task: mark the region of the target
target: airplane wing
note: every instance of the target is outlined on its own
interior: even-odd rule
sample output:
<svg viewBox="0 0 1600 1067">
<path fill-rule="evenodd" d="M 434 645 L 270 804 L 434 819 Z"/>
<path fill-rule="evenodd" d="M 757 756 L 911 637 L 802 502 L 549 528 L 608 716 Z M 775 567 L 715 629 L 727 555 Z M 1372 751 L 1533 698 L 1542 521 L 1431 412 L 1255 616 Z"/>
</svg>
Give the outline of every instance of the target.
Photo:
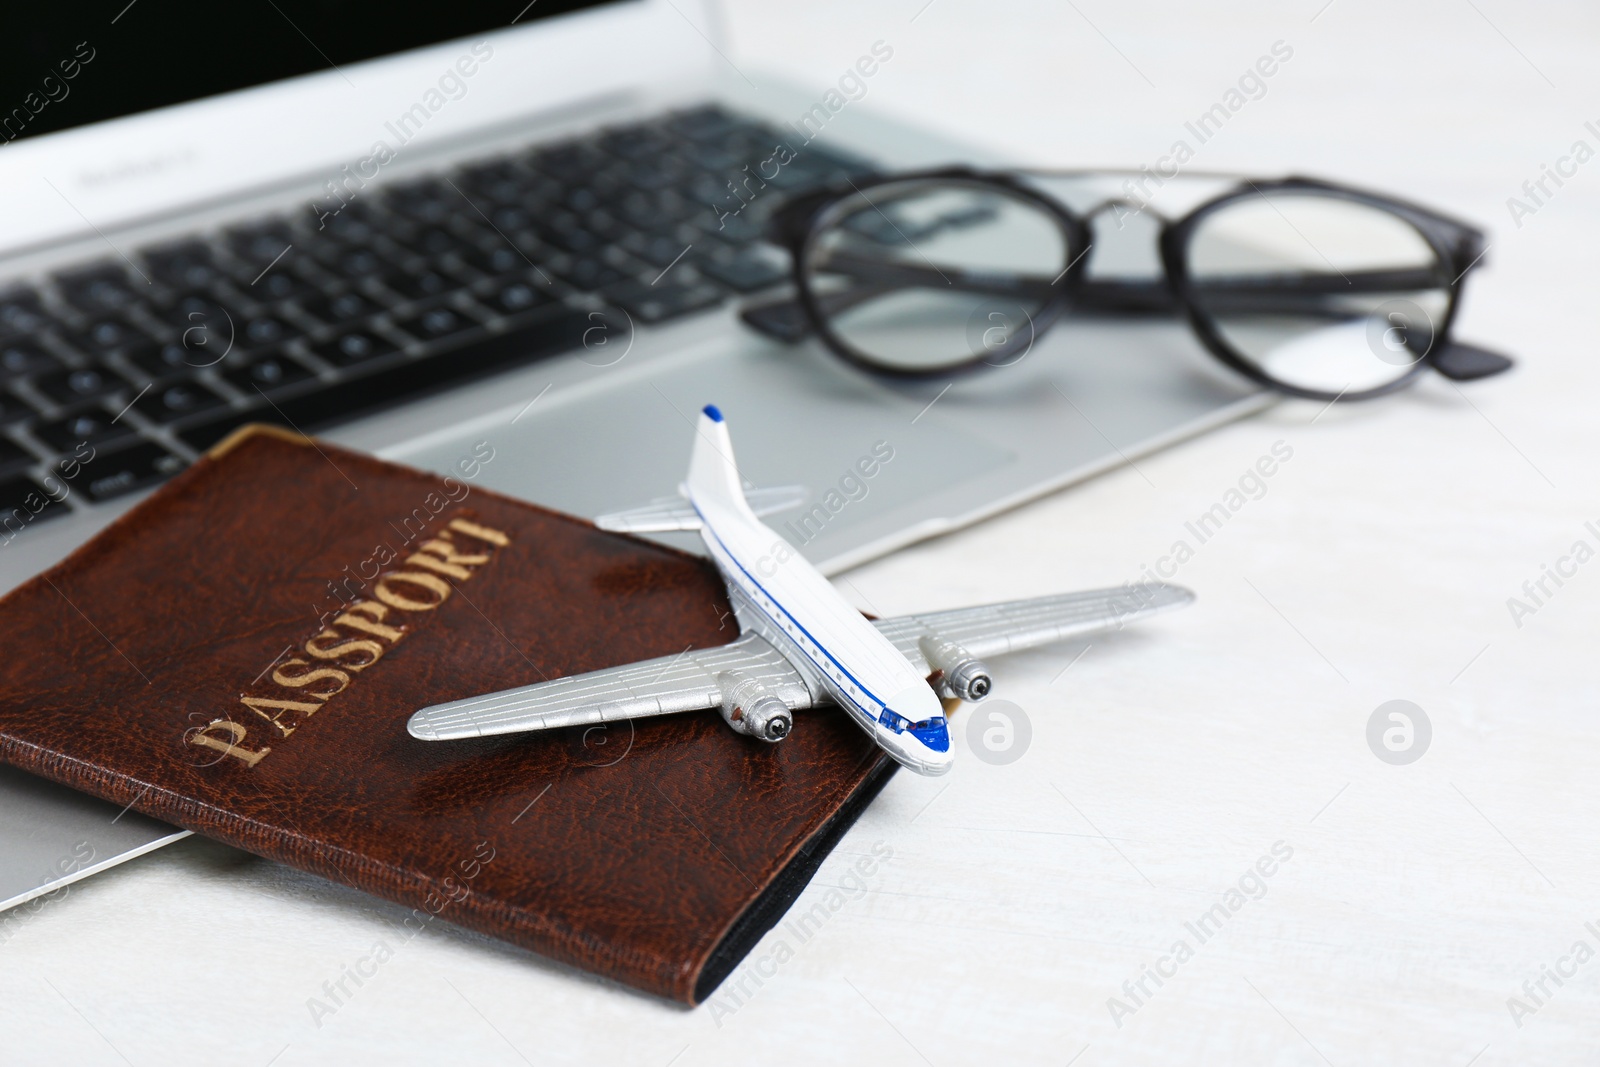
<svg viewBox="0 0 1600 1067">
<path fill-rule="evenodd" d="M 427 707 L 414 714 L 407 724 L 412 736 L 425 740 L 447 740 L 591 724 L 718 707 L 723 697 L 716 676 L 734 670 L 754 678 L 792 709 L 811 707 L 820 699 L 781 654 L 763 639 L 751 632 L 729 644 L 566 677 L 490 694 Z"/>
<path fill-rule="evenodd" d="M 918 642 L 925 635 L 936 635 L 959 645 L 978 657 L 999 655 L 1113 628 L 1191 603 L 1195 595 L 1183 587 L 1159 583 L 1145 583 L 877 620 L 874 625 L 913 663 L 925 670 L 928 666 Z"/>
<path fill-rule="evenodd" d="M 613 532 L 647 533 L 700 530 L 700 518 L 688 501 L 682 495 L 657 499 L 639 507 L 598 516 L 594 521 L 599 528 Z M 807 490 L 802 485 L 745 489 L 745 500 L 758 517 L 797 507 L 807 499 Z"/>
</svg>

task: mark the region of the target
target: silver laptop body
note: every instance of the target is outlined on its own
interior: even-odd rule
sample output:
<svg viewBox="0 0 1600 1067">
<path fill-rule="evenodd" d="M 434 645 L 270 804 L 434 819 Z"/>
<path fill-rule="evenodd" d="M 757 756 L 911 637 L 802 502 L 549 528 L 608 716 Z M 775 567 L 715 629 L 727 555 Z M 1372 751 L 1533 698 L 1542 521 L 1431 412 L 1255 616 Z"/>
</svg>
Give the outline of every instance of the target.
<svg viewBox="0 0 1600 1067">
<path fill-rule="evenodd" d="M 687 416 L 714 401 L 735 425 L 741 469 L 756 485 L 805 485 L 819 502 L 869 454 L 894 456 L 837 510 L 806 508 L 778 528 L 829 574 L 927 537 L 958 528 L 1263 407 L 1269 399 L 1214 365 L 1180 323 L 1097 321 L 1057 327 L 1018 365 L 984 375 L 912 385 L 873 380 L 813 345 L 785 346 L 757 337 L 737 322 L 737 289 L 701 309 L 652 323 L 633 316 L 552 355 L 501 361 L 496 372 L 423 390 L 374 414 L 320 418 L 304 429 L 393 460 L 448 474 L 486 441 L 495 457 L 481 468 L 477 484 L 587 517 L 674 492 L 691 437 Z M 461 174 L 460 168 L 614 130 L 645 130 L 709 104 L 778 130 L 816 113 L 829 86 L 807 89 L 754 81 L 728 64 L 712 10 L 694 0 L 605 0 L 552 18 L 529 11 L 516 24 L 236 91 L 30 137 L 0 146 L 0 194 L 9 206 L 0 238 L 0 295 L 16 284 L 46 289 L 86 263 L 150 269 L 143 251 L 214 237 L 253 220 L 374 200 L 385 188 Z M 14 771 L 0 770 L 0 908 L 11 907 L 181 836 L 182 832 Z M 958 145 L 873 115 L 869 103 L 848 100 L 815 136 L 820 151 L 890 169 L 978 158 Z M 60 559 L 149 492 L 68 493 L 56 516 L 0 544 L 0 590 L 9 589 Z M 147 415 L 148 391 L 123 410 L 141 445 L 177 468 L 200 452 L 197 438 Z M 1155 269 L 1147 232 L 1097 246 L 1091 270 L 1147 274 Z M 56 471 L 54 447 L 23 425 L 9 435 L 38 461 L 17 476 L 41 481 Z M 72 92 L 91 93 L 96 60 L 116 42 L 117 24 L 87 42 L 97 58 L 79 64 Z M 134 367 L 118 359 L 127 387 L 98 405 L 106 413 L 140 391 Z M 566 285 L 567 302 L 581 316 L 602 301 Z M 281 272 L 319 249 L 298 247 L 268 269 Z M 317 340 L 314 332 L 291 347 L 314 367 Z M 60 414 L 26 384 L 17 390 L 47 416 Z M 877 81 L 895 77 L 893 58 L 875 64 Z M 210 388 L 239 409 L 239 397 L 223 382 Z M 374 164 L 375 141 L 398 150 Z M 485 330 L 520 336 L 493 318 Z M 350 167 L 376 175 L 354 186 Z"/>
</svg>

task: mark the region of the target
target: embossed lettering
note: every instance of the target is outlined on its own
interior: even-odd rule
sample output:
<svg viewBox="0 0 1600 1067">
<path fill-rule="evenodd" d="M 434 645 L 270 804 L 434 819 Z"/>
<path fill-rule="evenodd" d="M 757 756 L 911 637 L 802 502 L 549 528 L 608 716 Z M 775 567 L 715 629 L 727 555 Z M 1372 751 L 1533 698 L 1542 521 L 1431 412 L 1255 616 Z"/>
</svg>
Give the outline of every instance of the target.
<svg viewBox="0 0 1600 1067">
<path fill-rule="evenodd" d="M 508 535 L 502 531 L 475 523 L 465 519 L 458 518 L 453 520 L 448 524 L 449 528 L 494 545 L 498 547 L 504 547 L 509 544 L 510 539 Z"/>
<path fill-rule="evenodd" d="M 241 760 L 249 767 L 253 767 L 271 751 L 270 747 L 254 750 L 244 748 L 239 744 L 248 734 L 243 726 L 225 719 L 218 719 L 191 732 L 186 739 L 189 744 L 207 747 Z M 211 735 L 218 729 L 229 734 L 226 741 Z"/>
<path fill-rule="evenodd" d="M 387 575 L 378 582 L 374 589 L 374 595 L 381 601 L 389 606 L 408 611 L 431 611 L 447 600 L 453 590 L 447 583 L 434 575 L 413 571 L 403 571 Z M 430 602 L 403 595 L 390 587 L 395 584 L 416 586 L 437 594 L 438 599 Z"/>
<path fill-rule="evenodd" d="M 285 711 L 301 712 L 308 717 L 319 709 L 322 705 L 300 701 L 293 701 L 270 698 L 254 697 L 241 694 L 240 701 L 280 731 L 281 736 L 288 737 L 298 725 L 285 726 L 279 719 Z"/>
</svg>

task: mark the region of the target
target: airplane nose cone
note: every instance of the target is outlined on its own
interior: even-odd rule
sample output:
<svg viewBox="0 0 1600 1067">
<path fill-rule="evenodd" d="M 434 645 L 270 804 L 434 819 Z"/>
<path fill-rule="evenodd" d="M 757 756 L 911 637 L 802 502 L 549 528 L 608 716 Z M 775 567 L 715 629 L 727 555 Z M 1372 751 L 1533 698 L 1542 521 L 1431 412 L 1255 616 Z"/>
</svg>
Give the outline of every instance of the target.
<svg viewBox="0 0 1600 1067">
<path fill-rule="evenodd" d="M 408 731 L 414 738 L 431 741 L 440 739 L 438 733 L 427 712 L 419 712 L 410 717 L 407 724 Z"/>
<path fill-rule="evenodd" d="M 912 728 L 909 732 L 928 749 L 940 753 L 948 753 L 950 749 L 950 740 L 948 730 L 947 720 L 940 718 L 926 725 Z"/>
</svg>

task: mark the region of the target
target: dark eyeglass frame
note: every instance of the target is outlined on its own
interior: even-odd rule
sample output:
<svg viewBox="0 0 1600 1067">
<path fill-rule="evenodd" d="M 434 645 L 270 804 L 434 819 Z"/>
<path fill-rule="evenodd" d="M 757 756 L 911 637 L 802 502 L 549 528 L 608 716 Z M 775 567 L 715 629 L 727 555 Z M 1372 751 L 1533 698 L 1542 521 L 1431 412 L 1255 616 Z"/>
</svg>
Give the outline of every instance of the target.
<svg viewBox="0 0 1600 1067">
<path fill-rule="evenodd" d="M 1486 235 L 1475 226 L 1411 202 L 1336 183 L 1304 177 L 1258 180 L 1213 172 L 1184 172 L 1189 177 L 1232 180 L 1238 183 L 1175 220 L 1120 198 L 1108 198 L 1082 214 L 1026 183 L 1026 178 L 1073 178 L 1138 173 L 1129 171 L 1030 169 L 988 172 L 962 166 L 866 176 L 792 196 L 777 208 L 769 220 L 767 239 L 790 254 L 796 295 L 745 307 L 740 316 L 751 328 L 780 341 L 796 342 L 814 334 L 840 358 L 874 375 L 905 379 L 947 378 L 991 366 L 1011 353 L 1004 347 L 974 354 L 970 361 L 932 369 L 910 368 L 885 363 L 854 347 L 833 329 L 827 304 L 831 296 L 814 291 L 806 267 L 816 243 L 842 216 L 859 212 L 858 199 L 875 208 L 869 192 L 887 186 L 921 182 L 990 188 L 1033 206 L 1056 222 L 1069 250 L 1080 250 L 1051 286 L 1054 291 L 1031 315 L 1032 327 L 1025 339 L 1029 344 L 1070 310 L 1110 313 L 1182 313 L 1205 348 L 1228 367 L 1256 383 L 1287 395 L 1316 400 L 1364 400 L 1390 394 L 1408 385 L 1430 368 L 1457 382 L 1499 374 L 1514 365 L 1508 357 L 1450 339 L 1466 275 L 1484 260 Z M 1303 192 L 1350 201 L 1392 214 L 1411 224 L 1435 253 L 1436 262 L 1424 282 L 1404 287 L 1445 289 L 1448 305 L 1425 351 L 1398 377 L 1372 389 L 1334 393 L 1276 380 L 1228 343 L 1200 304 L 1185 252 L 1195 229 L 1211 215 L 1238 202 L 1276 192 Z M 1116 206 L 1138 207 L 1160 219 L 1158 246 L 1165 277 L 1153 282 L 1087 280 L 1085 273 L 1093 243 L 1089 220 Z M 1383 291 L 1417 279 L 1388 277 Z M 979 290 L 1006 295 L 990 283 Z M 1007 345 L 1023 337 L 1020 330 L 1007 339 Z"/>
</svg>

